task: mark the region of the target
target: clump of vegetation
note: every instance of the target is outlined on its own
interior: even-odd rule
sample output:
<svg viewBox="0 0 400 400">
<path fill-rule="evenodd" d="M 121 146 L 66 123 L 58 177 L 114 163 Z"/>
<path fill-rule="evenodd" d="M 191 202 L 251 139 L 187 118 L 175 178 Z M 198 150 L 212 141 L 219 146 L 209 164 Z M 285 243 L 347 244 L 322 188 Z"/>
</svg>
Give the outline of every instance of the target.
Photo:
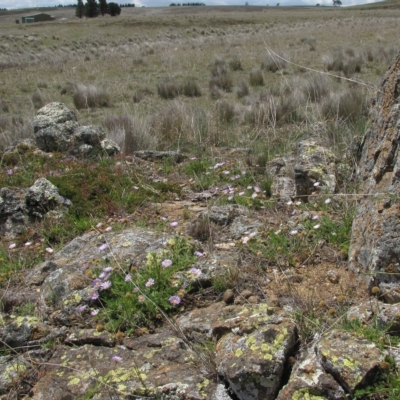
<svg viewBox="0 0 400 400">
<path fill-rule="evenodd" d="M 189 269 L 196 259 L 195 250 L 191 243 L 181 237 L 177 236 L 169 240 L 165 249 L 157 253 L 148 253 L 145 264 L 127 268 L 123 265 L 105 266 L 102 270 L 95 266 L 92 271 L 94 276 L 101 274 L 93 280 L 93 307 L 95 311 L 96 319 L 100 324 L 110 331 L 131 333 L 139 327 L 154 327 L 157 321 L 162 322 L 166 314 L 170 314 L 177 309 L 185 294 L 181 288 L 183 276 L 187 275 L 186 279 L 199 277 L 201 270 L 195 268 Z M 179 274 L 182 278 L 178 278 Z"/>
<path fill-rule="evenodd" d="M 211 71 L 212 76 L 209 82 L 209 86 L 211 91 L 215 88 L 221 89 L 226 92 L 231 92 L 233 85 L 233 81 L 229 73 L 229 69 L 227 64 L 225 60 L 221 58 L 217 58 L 214 62 Z"/>
<path fill-rule="evenodd" d="M 263 70 L 267 70 L 271 72 L 275 72 L 283 70 L 287 68 L 288 64 L 285 57 L 280 58 L 275 56 L 270 53 L 267 53 L 264 57 L 264 58 L 261 64 L 261 69 Z"/>
<path fill-rule="evenodd" d="M 199 85 L 194 78 L 190 77 L 186 78 L 182 86 L 182 92 L 185 96 L 190 97 L 200 97 L 202 93 Z"/>
<path fill-rule="evenodd" d="M 111 96 L 109 92 L 104 88 L 99 88 L 92 85 L 88 86 L 77 84 L 74 89 L 73 98 L 74 104 L 77 109 L 81 109 L 101 107 L 107 107 L 111 106 Z"/>
<path fill-rule="evenodd" d="M 261 69 L 254 69 L 254 70 L 250 72 L 249 82 L 251 86 L 263 86 L 264 84 L 264 78 Z"/>
<path fill-rule="evenodd" d="M 182 91 L 182 86 L 174 79 L 169 77 L 160 80 L 157 85 L 157 92 L 160 97 L 164 99 L 173 99 L 179 96 L 179 95 Z"/>
</svg>

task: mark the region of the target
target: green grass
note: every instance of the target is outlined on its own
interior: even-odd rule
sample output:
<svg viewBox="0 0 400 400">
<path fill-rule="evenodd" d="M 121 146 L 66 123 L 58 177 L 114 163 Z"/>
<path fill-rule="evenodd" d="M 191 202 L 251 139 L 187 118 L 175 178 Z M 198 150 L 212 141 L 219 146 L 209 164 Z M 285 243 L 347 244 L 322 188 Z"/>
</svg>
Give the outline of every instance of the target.
<svg viewBox="0 0 400 400">
<path fill-rule="evenodd" d="M 164 320 L 164 314 L 171 314 L 180 307 L 171 303 L 169 299 L 173 296 L 183 297 L 182 284 L 184 280 L 189 281 L 191 276 L 189 268 L 195 261 L 194 250 L 192 244 L 182 237 L 177 236 L 169 240 L 167 247 L 158 253 L 148 253 L 145 264 L 128 268 L 122 265 L 114 265 L 112 274 L 109 279 L 112 285 L 110 289 L 100 291 L 100 299 L 97 305 L 101 311 L 96 318 L 107 329 L 114 332 L 118 331 L 131 332 L 137 328 L 153 326 Z M 163 260 L 170 260 L 171 264 L 167 267 L 162 266 Z M 126 279 L 128 273 L 131 278 L 128 282 Z M 96 270 L 98 275 L 102 270 Z"/>
</svg>

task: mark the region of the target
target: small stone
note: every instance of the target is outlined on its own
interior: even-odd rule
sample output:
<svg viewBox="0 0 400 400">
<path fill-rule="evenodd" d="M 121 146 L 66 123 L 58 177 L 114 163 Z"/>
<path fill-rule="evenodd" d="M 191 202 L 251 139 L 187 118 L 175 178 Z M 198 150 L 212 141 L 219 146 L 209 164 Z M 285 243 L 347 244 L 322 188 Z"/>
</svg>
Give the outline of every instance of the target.
<svg viewBox="0 0 400 400">
<path fill-rule="evenodd" d="M 257 296 L 251 295 L 253 296 L 250 296 L 247 300 L 249 303 L 254 304 L 258 304 L 258 300 Z"/>
<path fill-rule="evenodd" d="M 245 297 L 243 298 L 247 299 L 254 294 L 249 290 L 246 289 L 244 290 L 240 293 L 240 296 Z"/>
<path fill-rule="evenodd" d="M 329 270 L 327 273 L 327 275 L 328 279 L 331 283 L 336 284 L 339 282 L 340 278 L 333 270 Z"/>
<path fill-rule="evenodd" d="M 234 300 L 234 293 L 232 289 L 227 289 L 224 294 L 222 300 L 227 304 L 232 304 Z"/>
</svg>

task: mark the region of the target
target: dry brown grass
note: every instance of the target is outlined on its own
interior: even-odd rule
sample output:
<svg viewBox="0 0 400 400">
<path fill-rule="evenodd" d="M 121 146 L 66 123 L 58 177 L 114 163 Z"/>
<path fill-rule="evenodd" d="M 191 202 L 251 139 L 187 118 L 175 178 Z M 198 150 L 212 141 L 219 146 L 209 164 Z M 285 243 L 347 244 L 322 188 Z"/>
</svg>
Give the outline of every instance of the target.
<svg viewBox="0 0 400 400">
<path fill-rule="evenodd" d="M 19 135 L 25 135 L 36 109 L 48 101 L 61 101 L 69 107 L 78 109 L 80 122 L 102 124 L 109 115 L 119 119 L 127 110 L 146 126 L 145 132 L 157 141 L 144 140 L 157 146 L 179 147 L 178 142 L 228 143 L 232 146 L 245 142 L 259 148 L 260 131 L 273 128 L 284 132 L 305 129 L 307 124 L 315 121 L 330 125 L 335 118 L 354 124 L 354 118 L 364 118 L 364 112 L 351 105 L 358 104 L 354 93 L 345 100 L 342 94 L 355 89 L 349 82 L 306 71 L 297 65 L 324 71 L 330 69 L 334 74 L 367 82 L 372 87 L 377 84 L 397 50 L 398 10 L 376 9 L 372 10 L 352 9 L 297 8 L 230 7 L 123 9 L 120 17 L 85 21 L 74 18 L 73 9 L 49 10 L 59 19 L 53 22 L 17 26 L 14 21 L 25 12 L 0 15 L 0 21 L 6 33 L 0 33 L 0 68 L 2 72 L 2 86 L 0 106 L 0 129 L 3 145 Z M 289 63 L 271 56 L 266 47 L 287 58 Z M 172 85 L 164 83 L 163 77 L 175 77 Z M 254 85 L 250 92 L 248 85 L 250 75 Z M 164 99 L 174 97 L 173 102 L 168 106 Z M 365 101 L 372 92 L 361 93 Z M 102 30 L 102 41 L 94 32 Z M 113 135 L 116 128 L 108 127 Z M 24 122 L 18 120 L 22 114 Z"/>
</svg>

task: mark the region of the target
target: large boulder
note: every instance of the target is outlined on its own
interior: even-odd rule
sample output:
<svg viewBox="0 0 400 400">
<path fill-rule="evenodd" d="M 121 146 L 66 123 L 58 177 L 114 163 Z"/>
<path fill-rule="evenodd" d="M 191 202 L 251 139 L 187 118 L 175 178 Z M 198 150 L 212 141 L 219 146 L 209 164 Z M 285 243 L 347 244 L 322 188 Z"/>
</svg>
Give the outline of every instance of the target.
<svg viewBox="0 0 400 400">
<path fill-rule="evenodd" d="M 120 150 L 117 144 L 106 138 L 105 132 L 101 127 L 93 126 L 82 126 L 78 124 L 75 114 L 62 103 L 54 102 L 46 105 L 39 110 L 34 120 L 34 132 L 37 146 L 42 150 L 46 152 L 51 152 L 55 151 L 62 152 L 66 152 L 74 156 L 83 157 L 91 156 L 97 152 L 104 152 L 109 155 L 113 155 L 119 152 Z"/>
<path fill-rule="evenodd" d="M 378 286 L 386 301 L 393 303 L 400 302 L 400 247 L 398 243 L 400 235 L 399 205 L 398 198 L 400 191 L 400 159 L 399 154 L 400 120 L 400 100 L 399 96 L 400 86 L 400 53 L 395 59 L 381 83 L 378 93 L 370 111 L 370 125 L 362 143 L 358 174 L 361 181 L 360 192 L 360 202 L 353 223 L 350 249 L 349 253 L 350 267 L 367 280 L 370 286 Z"/>
</svg>

